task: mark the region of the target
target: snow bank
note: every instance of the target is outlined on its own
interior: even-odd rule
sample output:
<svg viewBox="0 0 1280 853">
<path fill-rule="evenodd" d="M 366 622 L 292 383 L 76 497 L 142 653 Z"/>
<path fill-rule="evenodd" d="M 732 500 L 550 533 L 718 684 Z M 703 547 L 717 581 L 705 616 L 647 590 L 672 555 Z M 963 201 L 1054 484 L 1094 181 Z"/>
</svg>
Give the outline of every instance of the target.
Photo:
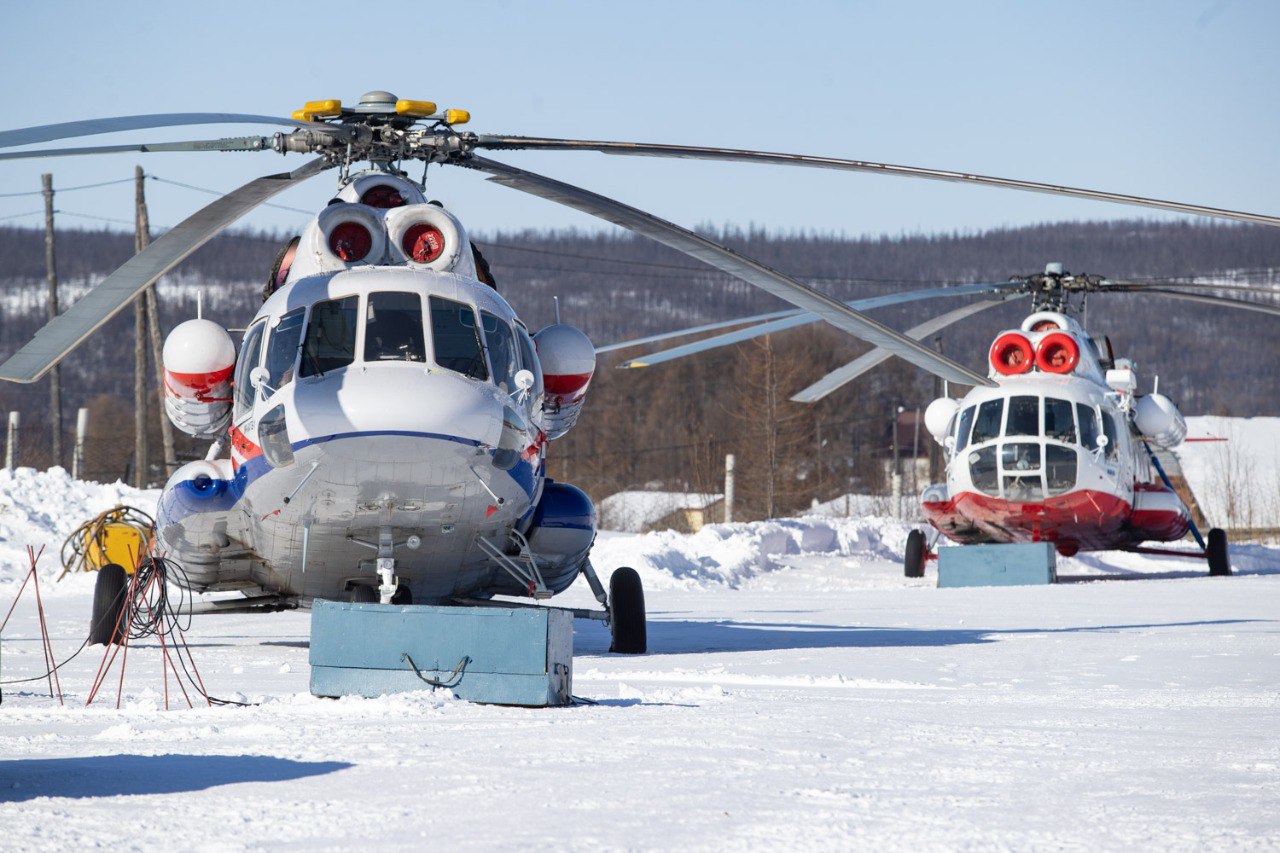
<svg viewBox="0 0 1280 853">
<path fill-rule="evenodd" d="M 1245 528 L 1280 528 L 1280 417 L 1235 418 L 1201 416 L 1187 418 L 1189 438 L 1226 438 L 1223 442 L 1186 442 L 1175 450 L 1184 474 L 1209 522 L 1214 526 Z"/>
<path fill-rule="evenodd" d="M 27 571 L 26 546 L 46 546 L 41 565 L 45 577 L 60 572 L 58 553 L 67 535 L 77 527 L 94 516 L 118 504 L 128 504 L 154 515 L 159 497 L 159 490 L 138 490 L 122 483 L 104 484 L 74 480 L 64 469 L 57 467 L 47 471 L 19 468 L 11 472 L 0 469 L 0 584 L 12 583 Z"/>
<path fill-rule="evenodd" d="M 749 523 L 708 525 L 693 535 L 661 530 L 641 536 L 601 533 L 592 552 L 592 562 L 603 577 L 622 565 L 634 567 L 641 575 L 647 589 L 695 589 L 701 587 L 736 587 L 749 579 L 787 566 L 787 558 L 818 554 L 837 557 L 900 560 L 910 524 L 889 519 L 804 517 Z"/>
</svg>

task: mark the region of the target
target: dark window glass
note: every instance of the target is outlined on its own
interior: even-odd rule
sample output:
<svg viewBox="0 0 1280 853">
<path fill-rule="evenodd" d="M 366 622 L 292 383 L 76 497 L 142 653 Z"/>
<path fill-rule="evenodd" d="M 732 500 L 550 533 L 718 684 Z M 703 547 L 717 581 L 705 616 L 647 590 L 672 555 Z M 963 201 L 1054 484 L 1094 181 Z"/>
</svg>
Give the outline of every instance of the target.
<svg viewBox="0 0 1280 853">
<path fill-rule="evenodd" d="M 402 361 L 425 362 L 425 346 L 423 329 L 421 297 L 417 294 L 401 292 L 370 293 L 367 301 L 364 352 L 365 362 L 388 361 Z"/>
<path fill-rule="evenodd" d="M 1000 432 L 1003 413 L 1004 400 L 1002 398 L 984 402 L 979 406 L 972 434 L 972 444 L 978 444 L 996 438 Z"/>
<path fill-rule="evenodd" d="M 960 415 L 955 449 L 957 453 L 962 450 L 968 445 L 971 428 L 976 410 L 975 406 L 968 406 Z"/>
<path fill-rule="evenodd" d="M 1060 495 L 1069 492 L 1074 487 L 1077 475 L 1077 451 L 1073 448 L 1064 447 L 1055 445 L 1047 445 L 1045 449 L 1046 459 L 1046 480 L 1049 496 Z"/>
<path fill-rule="evenodd" d="M 1050 398 L 1046 398 L 1044 402 L 1044 433 L 1047 438 L 1074 444 L 1076 440 L 1076 431 L 1072 404 L 1068 401 Z"/>
<path fill-rule="evenodd" d="M 294 456 L 287 432 L 283 405 L 277 405 L 261 418 L 258 427 L 258 438 L 265 458 L 272 467 L 279 468 L 293 464 Z"/>
<path fill-rule="evenodd" d="M 304 344 L 300 372 L 303 377 L 318 375 L 350 364 L 354 361 L 359 297 L 353 296 L 319 302 L 312 306 Z"/>
<path fill-rule="evenodd" d="M 1076 408 L 1079 421 L 1081 444 L 1088 450 L 1096 449 L 1099 432 L 1095 409 L 1082 403 L 1077 403 Z"/>
<path fill-rule="evenodd" d="M 1039 443 L 1008 442 L 1002 445 L 1002 464 L 1006 473 L 1039 470 L 1041 458 Z"/>
<path fill-rule="evenodd" d="M 970 473 L 975 488 L 982 492 L 993 495 L 998 493 L 998 478 L 996 446 L 989 446 L 970 454 Z"/>
<path fill-rule="evenodd" d="M 1038 501 L 1043 499 L 1043 489 L 1039 472 L 1026 475 L 1005 476 L 1003 496 L 1005 500 L 1014 501 Z"/>
<path fill-rule="evenodd" d="M 1119 433 L 1112 415 L 1108 412 L 1104 412 L 1102 420 L 1102 425 L 1104 433 L 1109 441 L 1105 453 L 1107 459 L 1117 459 L 1119 452 Z"/>
<path fill-rule="evenodd" d="M 441 367 L 461 373 L 475 379 L 486 380 L 488 376 L 474 310 L 465 304 L 431 295 L 430 301 L 431 326 L 435 361 Z"/>
<path fill-rule="evenodd" d="M 295 377 L 294 371 L 300 345 L 306 308 L 299 308 L 282 316 L 279 322 L 272 331 L 268 342 L 265 366 L 269 373 L 268 385 L 273 389 L 279 389 L 290 383 Z"/>
<path fill-rule="evenodd" d="M 236 400 L 235 415 L 237 419 L 252 407 L 254 396 L 254 390 L 249 380 L 249 375 L 252 369 L 257 366 L 260 359 L 262 338 L 266 322 L 260 322 L 253 325 L 246 333 L 236 367 L 234 383 Z"/>
<path fill-rule="evenodd" d="M 481 313 L 485 344 L 487 349 L 494 382 L 500 389 L 509 394 L 515 390 L 514 375 L 518 369 L 516 348 L 510 327 L 497 316 L 487 312 Z"/>
<path fill-rule="evenodd" d="M 518 325 L 515 331 L 520 354 L 521 367 L 531 372 L 534 376 L 534 385 L 529 389 L 530 399 L 537 399 L 543 392 L 543 376 L 539 361 L 536 354 L 536 347 L 525 329 Z"/>
<path fill-rule="evenodd" d="M 1009 401 L 1007 430 L 1005 434 L 1011 436 L 1038 436 L 1040 428 L 1039 423 L 1039 398 L 1035 396 L 1013 396 Z"/>
</svg>

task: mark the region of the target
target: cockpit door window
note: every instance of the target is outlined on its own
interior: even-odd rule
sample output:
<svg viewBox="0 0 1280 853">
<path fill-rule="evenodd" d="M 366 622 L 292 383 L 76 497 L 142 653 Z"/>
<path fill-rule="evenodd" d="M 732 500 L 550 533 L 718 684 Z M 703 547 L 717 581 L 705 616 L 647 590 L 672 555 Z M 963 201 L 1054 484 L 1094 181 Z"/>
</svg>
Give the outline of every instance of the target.
<svg viewBox="0 0 1280 853">
<path fill-rule="evenodd" d="M 352 296 L 318 302 L 312 306 L 304 344 L 300 375 L 304 377 L 319 375 L 351 364 L 355 357 L 359 296 Z"/>
<path fill-rule="evenodd" d="M 305 308 L 298 308 L 281 316 L 268 341 L 265 365 L 269 373 L 268 384 L 271 389 L 277 390 L 288 385 L 295 378 L 295 367 L 299 352 L 305 316 Z"/>
<path fill-rule="evenodd" d="M 440 297 L 429 296 L 432 341 L 435 363 L 441 367 L 458 372 L 477 380 L 486 380 L 488 375 L 474 310 L 469 305 Z"/>
<path fill-rule="evenodd" d="M 1081 443 L 1084 448 L 1091 451 L 1096 449 L 1099 430 L 1096 412 L 1092 407 L 1082 403 L 1077 403 L 1076 406 L 1079 422 Z"/>
<path fill-rule="evenodd" d="M 266 321 L 261 321 L 251 326 L 245 336 L 236 366 L 234 382 L 235 404 L 235 419 L 237 420 L 252 408 L 254 397 L 254 389 L 248 377 L 253 368 L 257 366 L 260 359 L 262 339 Z"/>
<path fill-rule="evenodd" d="M 492 371 L 494 383 L 504 392 L 509 394 L 514 391 L 514 376 L 517 370 L 517 353 L 510 327 L 496 315 L 481 311 L 484 338 Z"/>
<path fill-rule="evenodd" d="M 418 294 L 405 292 L 377 292 L 369 294 L 367 302 L 364 347 L 364 361 L 369 362 L 402 361 L 425 362 L 425 345 L 423 327 L 421 298 Z"/>
</svg>

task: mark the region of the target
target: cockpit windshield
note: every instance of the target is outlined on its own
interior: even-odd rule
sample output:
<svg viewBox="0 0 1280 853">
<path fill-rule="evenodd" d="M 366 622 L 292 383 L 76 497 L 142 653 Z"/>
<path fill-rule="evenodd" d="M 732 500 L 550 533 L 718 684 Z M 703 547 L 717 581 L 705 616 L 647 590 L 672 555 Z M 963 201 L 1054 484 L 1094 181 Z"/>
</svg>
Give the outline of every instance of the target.
<svg viewBox="0 0 1280 853">
<path fill-rule="evenodd" d="M 369 362 L 404 361 L 421 362 L 426 361 L 421 298 L 418 294 L 405 292 L 376 292 L 369 294 L 367 303 L 364 351 L 364 361 Z"/>
<path fill-rule="evenodd" d="M 429 296 L 432 338 L 435 362 L 441 367 L 461 373 L 474 379 L 483 380 L 489 378 L 474 310 L 466 304 L 436 296 Z"/>
<path fill-rule="evenodd" d="M 304 377 L 322 374 L 348 365 L 354 362 L 359 296 L 351 296 L 318 302 L 312 307 L 304 344 L 300 375 Z"/>
</svg>

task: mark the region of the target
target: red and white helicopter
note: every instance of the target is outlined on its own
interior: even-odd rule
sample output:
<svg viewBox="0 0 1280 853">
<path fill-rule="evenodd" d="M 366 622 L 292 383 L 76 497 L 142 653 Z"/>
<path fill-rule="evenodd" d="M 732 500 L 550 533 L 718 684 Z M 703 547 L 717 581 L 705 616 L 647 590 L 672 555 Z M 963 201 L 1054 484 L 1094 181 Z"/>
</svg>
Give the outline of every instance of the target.
<svg viewBox="0 0 1280 853">
<path fill-rule="evenodd" d="M 1114 357 L 1109 339 L 1091 337 L 1074 317 L 1091 293 L 1142 293 L 1280 315 L 1280 304 L 1225 296 L 1224 292 L 1258 290 L 1237 284 L 1114 281 L 1087 275 L 1071 275 L 1054 262 L 1042 274 L 996 282 L 910 292 L 849 302 L 863 309 L 915 300 L 983 294 L 987 297 L 909 329 L 907 335 L 920 339 L 1016 296 L 1031 295 L 1034 310 L 1017 328 L 999 333 L 990 347 L 988 379 L 959 400 L 947 396 L 933 401 L 925 411 L 926 428 L 946 450 L 947 482 L 928 486 L 921 495 L 922 513 L 935 530 L 931 541 L 919 530 L 909 533 L 904 561 L 905 574 L 919 577 L 940 533 L 961 544 L 1048 541 L 1065 557 L 1083 550 L 1128 550 L 1207 558 L 1211 575 L 1231 574 L 1226 535 L 1216 527 L 1203 539 L 1151 448 L 1175 448 L 1186 436 L 1186 423 L 1171 399 L 1155 391 L 1138 395 L 1138 378 L 1130 360 Z M 815 321 L 814 316 L 792 311 L 737 319 L 599 348 L 603 352 L 743 323 L 745 328 L 630 360 L 621 367 L 650 366 Z M 796 402 L 817 401 L 889 358 L 888 352 L 873 350 L 793 395 Z M 1168 542 L 1182 539 L 1190 529 L 1202 551 L 1167 551 L 1142 546 L 1143 542 Z"/>
<path fill-rule="evenodd" d="M 890 164 L 729 149 L 472 134 L 457 129 L 470 115 L 375 90 L 350 108 L 335 100 L 310 102 L 290 119 L 231 113 L 182 113 L 95 119 L 0 132 L 0 155 L 0 159 L 134 152 L 257 151 L 314 155 L 298 169 L 253 180 L 193 214 L 111 274 L 0 365 L 0 379 L 33 383 L 147 287 L 244 214 L 284 190 L 330 169 L 339 169 L 338 193 L 276 262 L 264 301 L 237 350 L 224 329 L 201 317 L 174 328 L 165 346 L 166 410 L 176 425 L 212 442 L 207 458 L 180 468 L 164 487 L 156 532 L 164 560 L 181 568 L 164 579 L 194 591 L 239 590 L 244 598 L 205 603 L 207 610 L 307 607 L 316 597 L 469 604 L 503 594 L 547 599 L 584 575 L 604 611 L 578 614 L 608 621 L 616 652 L 643 652 L 646 644 L 643 593 L 634 570 L 616 570 L 607 594 L 588 560 L 595 533 L 595 509 L 580 489 L 546 480 L 543 462 L 547 442 L 574 425 L 595 367 L 594 355 L 583 333 L 559 323 L 531 336 L 478 264 L 460 221 L 428 200 L 402 168 L 409 161 L 472 169 L 503 185 L 580 210 L 670 246 L 789 302 L 811 320 L 820 319 L 876 346 L 881 359 L 894 354 L 952 383 L 988 387 L 997 383 L 921 345 L 917 329 L 902 335 L 857 309 L 938 295 L 900 294 L 850 306 L 666 220 L 578 187 L 480 156 L 482 150 L 564 150 L 782 164 L 919 177 L 1096 199 L 1279 225 L 1280 219 L 1136 197 Z M 32 150 L 27 146 L 109 132 L 228 123 L 286 125 L 290 133 L 191 141 Z M 124 573 L 100 572 L 94 610 L 119 607 Z"/>
</svg>

